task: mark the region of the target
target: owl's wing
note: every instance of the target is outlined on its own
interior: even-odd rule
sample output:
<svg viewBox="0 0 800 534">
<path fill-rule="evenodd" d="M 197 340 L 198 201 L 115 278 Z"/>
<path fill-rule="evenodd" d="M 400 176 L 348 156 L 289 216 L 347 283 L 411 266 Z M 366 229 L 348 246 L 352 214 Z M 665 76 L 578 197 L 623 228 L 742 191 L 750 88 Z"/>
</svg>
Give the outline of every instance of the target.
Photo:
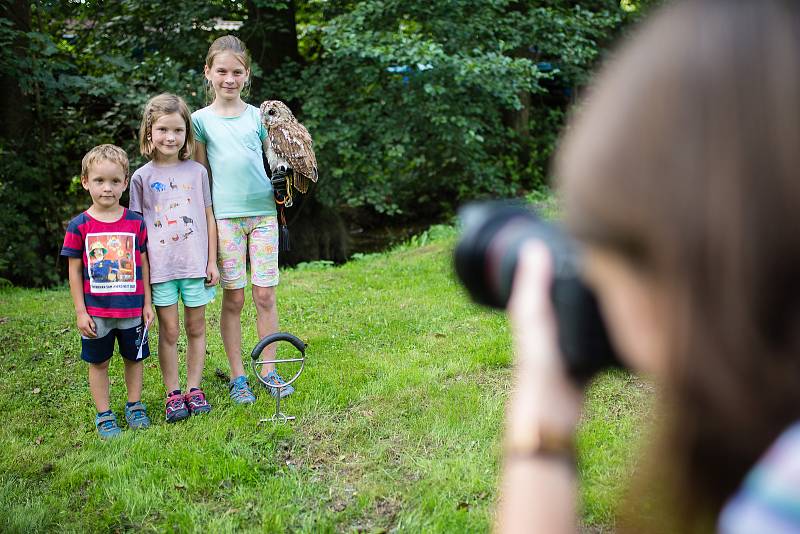
<svg viewBox="0 0 800 534">
<path fill-rule="evenodd" d="M 294 186 L 302 193 L 308 190 L 308 180 L 316 182 L 318 178 L 317 162 L 313 149 L 313 142 L 307 129 L 298 122 L 281 122 L 270 127 L 268 133 L 271 145 L 277 156 L 288 161 L 294 170 L 295 176 Z"/>
</svg>

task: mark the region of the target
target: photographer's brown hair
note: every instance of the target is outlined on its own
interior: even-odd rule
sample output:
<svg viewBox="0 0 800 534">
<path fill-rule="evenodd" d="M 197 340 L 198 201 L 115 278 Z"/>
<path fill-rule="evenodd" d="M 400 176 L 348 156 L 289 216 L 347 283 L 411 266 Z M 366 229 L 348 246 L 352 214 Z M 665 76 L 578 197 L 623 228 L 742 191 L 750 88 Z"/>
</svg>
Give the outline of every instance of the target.
<svg viewBox="0 0 800 534">
<path fill-rule="evenodd" d="M 629 497 L 642 503 L 641 488 L 661 501 L 659 516 L 643 522 L 647 529 L 680 532 L 712 530 L 718 513 L 766 449 L 800 414 L 800 198 L 800 2 L 775 0 L 746 1 L 698 0 L 665 7 L 605 69 L 564 140 L 555 171 L 561 183 L 568 227 L 588 245 L 614 252 L 659 285 L 668 296 L 664 328 L 670 341 L 669 374 L 660 403 L 661 444 Z M 640 521 L 648 514 L 632 513 Z M 642 531 L 633 521 L 627 527 Z"/>
</svg>

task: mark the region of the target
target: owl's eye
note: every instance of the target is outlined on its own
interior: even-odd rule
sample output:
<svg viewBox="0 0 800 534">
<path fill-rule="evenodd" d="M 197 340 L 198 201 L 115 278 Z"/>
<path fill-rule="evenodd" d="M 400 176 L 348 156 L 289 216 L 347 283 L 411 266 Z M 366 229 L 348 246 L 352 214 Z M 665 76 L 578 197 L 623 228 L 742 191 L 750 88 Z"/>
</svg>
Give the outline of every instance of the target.
<svg viewBox="0 0 800 534">
<path fill-rule="evenodd" d="M 277 112 L 273 109 L 270 109 L 268 112 L 269 115 L 275 115 L 276 113 Z"/>
</svg>

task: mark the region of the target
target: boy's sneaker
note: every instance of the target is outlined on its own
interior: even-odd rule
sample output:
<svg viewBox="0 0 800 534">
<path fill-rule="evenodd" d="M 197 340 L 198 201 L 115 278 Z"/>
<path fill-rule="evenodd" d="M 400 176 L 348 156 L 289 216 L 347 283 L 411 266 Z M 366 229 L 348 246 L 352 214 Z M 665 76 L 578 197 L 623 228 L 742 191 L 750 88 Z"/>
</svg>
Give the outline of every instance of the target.
<svg viewBox="0 0 800 534">
<path fill-rule="evenodd" d="M 119 436 L 122 432 L 119 426 L 118 427 L 116 416 L 113 414 L 99 415 L 96 416 L 95 423 L 98 433 L 101 439 L 105 440 Z"/>
<path fill-rule="evenodd" d="M 198 388 L 197 390 L 191 391 L 184 396 L 184 400 L 189 412 L 193 415 L 196 415 L 210 412 L 212 408 L 210 404 L 208 403 L 202 390 Z"/>
<path fill-rule="evenodd" d="M 180 393 L 169 396 L 166 400 L 165 412 L 166 416 L 166 422 L 173 423 L 184 419 L 189 416 L 189 411 L 182 395 Z"/>
<path fill-rule="evenodd" d="M 295 389 L 292 385 L 288 385 L 281 388 L 273 387 L 266 385 L 263 381 L 259 381 L 268 391 L 272 396 L 277 398 L 279 391 L 281 399 L 293 393 Z M 275 370 L 271 370 L 264 378 L 268 383 L 278 385 L 285 384 L 285 382 Z"/>
<path fill-rule="evenodd" d="M 242 404 L 251 404 L 255 402 L 256 398 L 253 392 L 249 386 L 246 377 L 243 375 L 236 378 L 229 383 L 229 393 L 230 397 L 235 403 Z"/>
<path fill-rule="evenodd" d="M 133 430 L 144 429 L 150 427 L 150 420 L 146 413 L 146 407 L 142 402 L 138 401 L 130 406 L 125 406 L 125 417 L 129 428 Z"/>
</svg>

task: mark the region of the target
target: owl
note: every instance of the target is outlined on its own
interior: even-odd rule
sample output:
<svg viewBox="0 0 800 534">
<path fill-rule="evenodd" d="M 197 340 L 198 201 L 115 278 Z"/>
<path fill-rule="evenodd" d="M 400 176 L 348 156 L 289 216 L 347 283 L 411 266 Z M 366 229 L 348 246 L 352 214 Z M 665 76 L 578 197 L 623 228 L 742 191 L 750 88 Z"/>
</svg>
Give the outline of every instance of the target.
<svg viewBox="0 0 800 534">
<path fill-rule="evenodd" d="M 312 146 L 312 139 L 307 129 L 298 122 L 287 105 L 279 100 L 269 100 L 263 102 L 260 107 L 262 121 L 268 133 L 269 144 L 266 155 L 270 171 L 293 169 L 293 185 L 301 193 L 306 193 L 309 186 L 309 180 L 317 183 L 318 175 L 318 170 L 316 158 Z"/>
</svg>

